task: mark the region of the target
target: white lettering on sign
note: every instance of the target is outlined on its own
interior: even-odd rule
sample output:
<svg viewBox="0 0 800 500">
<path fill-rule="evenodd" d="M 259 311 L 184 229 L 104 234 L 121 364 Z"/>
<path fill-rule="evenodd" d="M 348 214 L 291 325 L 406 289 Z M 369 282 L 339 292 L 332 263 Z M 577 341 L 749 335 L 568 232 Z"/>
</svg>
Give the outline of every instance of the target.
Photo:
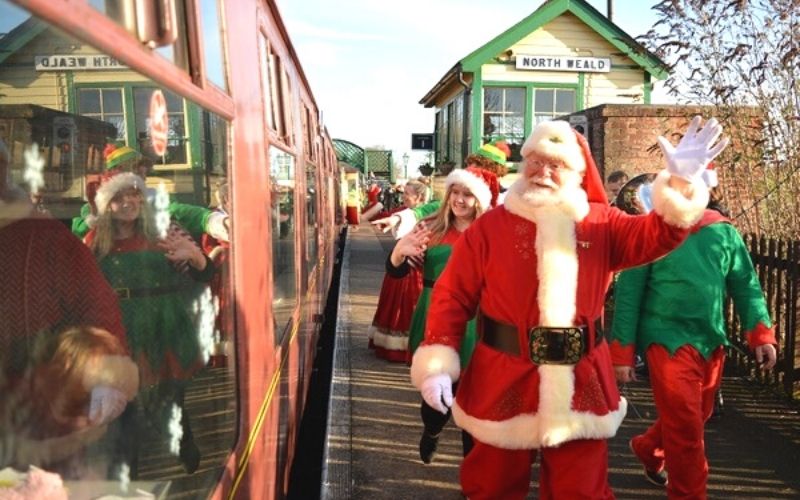
<svg viewBox="0 0 800 500">
<path fill-rule="evenodd" d="M 516 57 L 516 68 L 524 70 L 557 71 L 592 72 L 610 72 L 611 66 L 611 58 L 585 57 L 555 56 L 537 55 L 526 55 L 518 54 Z"/>
<path fill-rule="evenodd" d="M 35 71 L 58 71 L 71 70 L 75 71 L 86 70 L 105 70 L 128 69 L 128 67 L 112 57 L 103 55 L 40 55 L 34 57 Z"/>
</svg>

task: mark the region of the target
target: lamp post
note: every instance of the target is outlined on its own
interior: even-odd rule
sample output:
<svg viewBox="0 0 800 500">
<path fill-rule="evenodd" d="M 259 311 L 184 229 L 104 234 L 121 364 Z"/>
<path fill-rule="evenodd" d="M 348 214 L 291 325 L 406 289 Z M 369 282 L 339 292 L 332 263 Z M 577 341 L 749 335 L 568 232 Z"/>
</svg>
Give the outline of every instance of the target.
<svg viewBox="0 0 800 500">
<path fill-rule="evenodd" d="M 404 179 L 408 180 L 407 173 L 407 167 L 409 159 L 409 157 L 408 153 L 404 153 L 402 157 L 403 164 L 404 170 Z"/>
</svg>

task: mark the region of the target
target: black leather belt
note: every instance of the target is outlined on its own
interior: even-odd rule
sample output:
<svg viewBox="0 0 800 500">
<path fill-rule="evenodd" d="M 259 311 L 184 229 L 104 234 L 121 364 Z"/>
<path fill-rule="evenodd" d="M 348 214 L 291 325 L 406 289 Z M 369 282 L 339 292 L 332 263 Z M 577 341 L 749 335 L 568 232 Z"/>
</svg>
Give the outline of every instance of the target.
<svg viewBox="0 0 800 500">
<path fill-rule="evenodd" d="M 179 291 L 183 288 L 180 286 L 172 286 L 168 287 L 163 287 L 141 288 L 136 289 L 126 288 L 116 288 L 114 290 L 120 300 L 125 300 L 135 298 L 154 296 L 165 295 L 174 293 Z"/>
<path fill-rule="evenodd" d="M 436 280 L 432 279 L 423 278 L 423 286 L 429 288 L 433 288 L 434 285 Z"/>
<path fill-rule="evenodd" d="M 531 361 L 537 364 L 573 364 L 578 362 L 581 357 L 590 351 L 591 330 L 595 331 L 594 348 L 603 341 L 602 326 L 599 317 L 592 328 L 585 326 L 558 328 L 552 327 L 533 327 L 528 332 L 528 353 Z M 499 322 L 483 314 L 480 317 L 481 341 L 495 349 L 513 355 L 520 355 L 520 349 L 518 332 L 515 326 Z"/>
</svg>

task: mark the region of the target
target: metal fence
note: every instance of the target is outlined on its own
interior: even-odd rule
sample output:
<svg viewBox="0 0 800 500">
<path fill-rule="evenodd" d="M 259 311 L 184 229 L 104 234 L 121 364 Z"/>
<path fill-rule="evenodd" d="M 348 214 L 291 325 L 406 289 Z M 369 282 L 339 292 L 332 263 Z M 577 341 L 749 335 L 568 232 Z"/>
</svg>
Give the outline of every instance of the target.
<svg viewBox="0 0 800 500">
<path fill-rule="evenodd" d="M 764 374 L 759 370 L 755 360 L 749 351 L 745 337 L 730 300 L 726 309 L 726 323 L 733 348 L 729 350 L 728 367 L 741 374 L 748 374 L 762 382 L 782 391 L 790 398 L 800 400 L 800 347 L 797 342 L 798 316 L 798 306 L 800 306 L 800 241 L 789 241 L 766 238 L 748 234 L 743 236 L 747 245 L 765 295 L 770 314 L 774 322 L 778 344 L 778 362 L 775 369 L 768 374 Z"/>
</svg>

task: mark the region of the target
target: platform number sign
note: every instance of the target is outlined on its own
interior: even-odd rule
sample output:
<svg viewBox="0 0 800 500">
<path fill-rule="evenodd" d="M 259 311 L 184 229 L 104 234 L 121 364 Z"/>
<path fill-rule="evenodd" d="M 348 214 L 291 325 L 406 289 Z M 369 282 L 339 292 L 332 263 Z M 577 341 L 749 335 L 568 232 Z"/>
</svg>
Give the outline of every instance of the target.
<svg viewBox="0 0 800 500">
<path fill-rule="evenodd" d="M 168 130 L 168 117 L 166 100 L 161 90 L 155 90 L 151 97 L 149 111 L 150 133 L 151 143 L 154 153 L 158 156 L 162 156 L 166 153 Z"/>
<path fill-rule="evenodd" d="M 430 133 L 424 134 L 416 133 L 412 133 L 412 141 L 411 150 L 424 150 L 429 151 L 433 150 L 434 146 L 434 134 Z"/>
</svg>

